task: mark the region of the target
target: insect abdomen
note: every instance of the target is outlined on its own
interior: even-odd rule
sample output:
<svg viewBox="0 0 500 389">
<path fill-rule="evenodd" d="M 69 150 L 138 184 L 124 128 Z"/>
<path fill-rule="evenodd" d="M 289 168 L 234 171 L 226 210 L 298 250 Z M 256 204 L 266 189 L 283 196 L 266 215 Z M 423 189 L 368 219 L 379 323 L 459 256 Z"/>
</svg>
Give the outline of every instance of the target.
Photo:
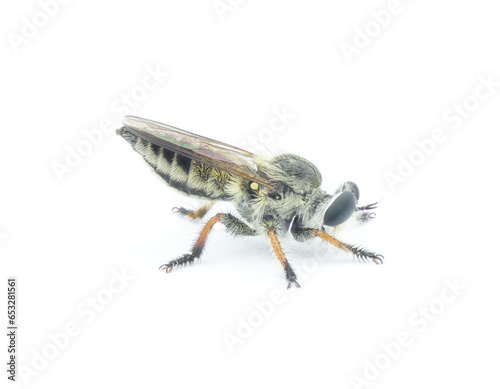
<svg viewBox="0 0 500 389">
<path fill-rule="evenodd" d="M 196 196 L 206 198 L 213 200 L 224 200 L 227 196 L 227 188 L 231 174 L 206 164 L 195 161 L 178 153 L 147 141 L 139 137 L 124 127 L 117 131 L 133 148 L 137 152 L 142 155 L 144 159 L 163 180 L 170 186 L 188 195 Z"/>
</svg>

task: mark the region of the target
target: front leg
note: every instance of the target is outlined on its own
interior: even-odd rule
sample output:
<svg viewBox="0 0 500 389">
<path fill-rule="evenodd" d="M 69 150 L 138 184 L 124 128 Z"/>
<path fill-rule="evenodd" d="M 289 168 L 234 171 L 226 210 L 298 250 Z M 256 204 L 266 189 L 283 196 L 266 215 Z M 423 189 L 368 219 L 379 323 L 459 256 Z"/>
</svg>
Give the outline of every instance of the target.
<svg viewBox="0 0 500 389">
<path fill-rule="evenodd" d="M 355 257 L 363 260 L 370 259 L 376 264 L 378 265 L 383 263 L 384 256 L 379 254 L 374 253 L 354 245 L 344 243 L 323 231 L 316 229 L 312 229 L 312 233 L 314 237 L 319 237 L 324 240 L 338 248 L 350 253 L 354 255 Z"/>
<path fill-rule="evenodd" d="M 370 210 L 374 210 L 377 206 L 378 202 L 364 206 L 356 206 L 354 216 L 359 222 L 364 223 L 375 218 L 376 214 L 373 212 L 367 212 Z M 354 196 L 356 200 L 356 204 L 358 203 L 360 195 L 360 191 L 358 186 L 352 181 L 348 181 L 335 190 L 334 194 L 341 193 L 345 191 L 350 191 Z"/>
<path fill-rule="evenodd" d="M 358 207 L 356 207 L 354 215 L 357 220 L 362 223 L 364 223 L 375 218 L 376 214 L 373 212 L 369 212 L 369 210 L 372 210 L 378 207 L 378 202 L 364 206 Z"/>
<path fill-rule="evenodd" d="M 335 238 L 324 231 L 319 229 L 299 227 L 297 222 L 292 224 L 291 230 L 292 236 L 298 241 L 305 241 L 315 237 L 319 237 L 338 248 L 351 253 L 355 257 L 363 260 L 370 259 L 376 264 L 382 264 L 384 258 L 383 256 L 353 245 L 345 243 Z"/>
</svg>

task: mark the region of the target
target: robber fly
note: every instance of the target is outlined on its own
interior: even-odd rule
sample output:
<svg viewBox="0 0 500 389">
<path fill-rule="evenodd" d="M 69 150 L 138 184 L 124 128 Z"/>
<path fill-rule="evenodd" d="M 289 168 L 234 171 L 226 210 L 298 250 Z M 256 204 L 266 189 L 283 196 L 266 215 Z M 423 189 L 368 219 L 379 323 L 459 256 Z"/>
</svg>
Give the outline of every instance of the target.
<svg viewBox="0 0 500 389">
<path fill-rule="evenodd" d="M 359 191 L 358 186 L 352 182 L 346 182 L 330 195 L 320 188 L 322 179 L 319 170 L 308 160 L 293 154 L 281 154 L 269 159 L 260 158 L 253 154 L 239 148 L 167 125 L 134 116 L 125 116 L 122 127 L 117 131 L 168 185 L 187 195 L 210 201 L 208 205 L 196 210 L 175 207 L 173 211 L 194 219 L 202 219 L 215 201 L 225 201 L 233 203 L 240 217 L 227 213 L 218 213 L 207 221 L 191 251 L 161 266 L 168 273 L 177 267 L 191 263 L 201 256 L 208 236 L 214 225 L 221 222 L 231 234 L 249 236 L 264 235 L 270 240 L 273 250 L 284 269 L 288 286 L 300 287 L 295 272 L 286 258 L 278 238 L 290 234 L 296 240 L 302 242 L 318 237 L 362 260 L 370 259 L 377 264 L 381 264 L 383 256 L 340 241 L 327 232 L 353 217 L 361 221 L 369 220 L 376 215 L 371 211 L 377 203 L 358 207 Z"/>
</svg>

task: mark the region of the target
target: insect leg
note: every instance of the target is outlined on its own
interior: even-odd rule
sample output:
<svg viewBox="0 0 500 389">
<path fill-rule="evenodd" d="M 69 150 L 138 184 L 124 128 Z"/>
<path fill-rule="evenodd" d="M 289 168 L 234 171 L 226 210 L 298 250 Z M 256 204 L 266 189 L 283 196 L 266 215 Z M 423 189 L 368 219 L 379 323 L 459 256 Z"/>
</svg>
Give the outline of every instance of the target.
<svg viewBox="0 0 500 389">
<path fill-rule="evenodd" d="M 206 243 L 209 234 L 214 225 L 219 222 L 225 226 L 227 230 L 235 235 L 246 235 L 251 236 L 256 235 L 256 231 L 239 219 L 228 213 L 218 213 L 207 222 L 193 248 L 191 253 L 184 255 L 161 266 L 159 270 L 166 270 L 167 273 L 172 271 L 174 267 L 192 263 L 195 259 L 200 257 Z"/>
<path fill-rule="evenodd" d="M 372 210 L 376 208 L 378 203 L 374 203 L 364 206 L 356 207 L 355 211 L 354 216 L 359 222 L 363 223 L 375 218 L 376 214 L 373 212 L 366 212 Z M 354 182 L 348 181 L 335 190 L 335 194 L 344 192 L 345 191 L 350 191 L 354 196 L 356 200 L 356 205 L 359 200 L 360 193 L 359 188 Z"/>
<path fill-rule="evenodd" d="M 273 249 L 278 259 L 282 265 L 285 271 L 285 275 L 288 282 L 288 288 L 290 288 L 292 284 L 296 287 L 300 288 L 296 275 L 294 271 L 287 260 L 278 239 L 276 232 L 274 228 L 268 228 L 268 235 L 271 241 Z"/>
<path fill-rule="evenodd" d="M 369 211 L 374 209 L 378 206 L 378 202 L 364 206 L 358 207 L 356 207 L 354 215 L 359 222 L 363 223 L 373 219 L 377 216 L 374 212 L 369 212 Z"/>
<path fill-rule="evenodd" d="M 226 230 L 234 235 L 252 236 L 256 236 L 256 231 L 245 223 L 239 219 L 228 213 L 224 213 L 221 222 L 226 228 Z"/>
<path fill-rule="evenodd" d="M 368 210 L 375 208 L 376 202 L 375 204 L 371 204 L 367 206 L 360 207 L 356 207 L 353 216 L 361 223 L 366 222 L 375 217 L 375 213 L 371 212 L 362 212 Z M 334 194 L 342 193 L 348 191 L 352 193 L 354 197 L 357 205 L 359 198 L 360 194 L 359 187 L 355 183 L 351 181 L 347 181 L 337 188 Z"/>
<path fill-rule="evenodd" d="M 294 239 L 301 242 L 309 240 L 315 237 L 319 237 L 338 248 L 351 253 L 357 258 L 365 260 L 366 259 L 372 259 L 373 262 L 377 264 L 382 264 L 384 258 L 382 255 L 370 252 L 364 249 L 343 242 L 326 233 L 325 231 L 317 229 L 300 227 L 297 223 L 293 223 L 290 231 Z"/>
<path fill-rule="evenodd" d="M 192 263 L 195 259 L 200 257 L 205 245 L 207 239 L 209 234 L 213 227 L 216 223 L 222 221 L 224 214 L 220 213 L 212 217 L 206 224 L 202 230 L 201 233 L 193 247 L 191 253 L 183 255 L 180 257 L 165 264 L 160 267 L 160 270 L 166 270 L 167 273 L 171 272 L 174 267 L 184 265 L 188 263 Z"/>
<path fill-rule="evenodd" d="M 178 213 L 186 216 L 193 220 L 202 219 L 205 215 L 211 208 L 213 205 L 213 203 L 208 203 L 196 210 L 191 210 L 181 207 L 175 207 L 171 210 L 175 213 Z"/>
<path fill-rule="evenodd" d="M 376 264 L 382 264 L 384 258 L 382 255 L 374 253 L 350 244 L 345 243 L 335 238 L 328 234 L 324 231 L 316 229 L 310 229 L 313 236 L 318 237 L 324 240 L 338 248 L 351 253 L 357 258 L 364 260 L 370 259 Z"/>
</svg>

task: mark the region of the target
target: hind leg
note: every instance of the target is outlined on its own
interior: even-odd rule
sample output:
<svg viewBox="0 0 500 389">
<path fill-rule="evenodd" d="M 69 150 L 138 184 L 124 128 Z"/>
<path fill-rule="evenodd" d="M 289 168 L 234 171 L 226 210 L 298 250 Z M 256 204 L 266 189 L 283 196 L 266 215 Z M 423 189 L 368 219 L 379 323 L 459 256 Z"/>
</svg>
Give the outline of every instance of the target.
<svg viewBox="0 0 500 389">
<path fill-rule="evenodd" d="M 228 232 L 232 233 L 235 235 L 243 235 L 252 236 L 256 235 L 256 231 L 239 219 L 228 213 L 218 213 L 208 221 L 202 230 L 196 242 L 193 246 L 190 253 L 185 254 L 161 266 L 159 270 L 164 270 L 168 273 L 172 271 L 174 267 L 177 267 L 193 263 L 195 259 L 199 259 L 205 247 L 205 245 L 208 237 L 214 225 L 219 222 L 225 226 Z"/>
<path fill-rule="evenodd" d="M 172 271 L 174 267 L 182 266 L 194 262 L 194 260 L 200 257 L 204 249 L 208 236 L 212 229 L 214 225 L 222 220 L 224 215 L 222 213 L 218 213 L 218 214 L 212 217 L 206 224 L 202 230 L 195 244 L 194 244 L 190 253 L 183 255 L 174 260 L 162 265 L 159 270 L 164 270 L 168 273 Z"/>
</svg>

